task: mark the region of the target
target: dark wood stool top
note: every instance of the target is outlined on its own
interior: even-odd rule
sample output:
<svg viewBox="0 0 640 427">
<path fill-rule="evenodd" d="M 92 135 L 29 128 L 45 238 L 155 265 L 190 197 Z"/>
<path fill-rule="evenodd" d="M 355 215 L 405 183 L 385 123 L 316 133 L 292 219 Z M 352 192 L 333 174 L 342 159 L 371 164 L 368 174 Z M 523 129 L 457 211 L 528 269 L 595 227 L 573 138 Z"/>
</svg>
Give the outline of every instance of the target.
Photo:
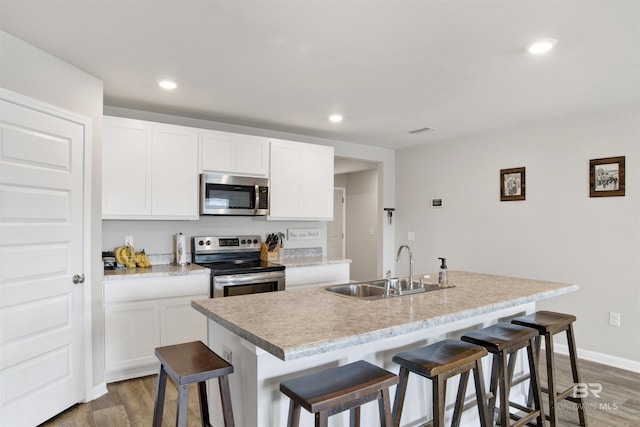
<svg viewBox="0 0 640 427">
<path fill-rule="evenodd" d="M 511 322 L 518 325 L 534 328 L 538 330 L 540 334 L 549 333 L 554 334 L 565 330 L 569 324 L 576 321 L 576 317 L 572 315 L 568 314 L 546 311 L 539 311 L 532 314 L 515 318 Z"/>
<path fill-rule="evenodd" d="M 185 427 L 187 422 L 187 409 L 189 389 L 189 384 L 197 382 L 199 396 L 202 425 L 210 427 L 206 380 L 218 378 L 223 417 L 225 427 L 234 427 L 234 421 L 228 380 L 227 375 L 233 373 L 233 366 L 220 357 L 201 341 L 197 341 L 155 348 L 155 353 L 161 364 L 158 377 L 154 407 L 153 427 L 160 427 L 163 422 L 163 415 L 167 375 L 171 377 L 176 383 L 178 387 L 178 406 L 176 414 L 176 426 Z"/>
<path fill-rule="evenodd" d="M 398 383 L 398 377 L 394 374 L 365 361 L 358 361 L 353 363 L 312 374 L 284 381 L 280 385 L 280 390 L 294 401 L 298 403 L 309 412 L 316 413 L 341 405 L 347 402 L 356 400 L 363 396 L 373 394 Z"/>
<path fill-rule="evenodd" d="M 505 323 L 500 323 L 478 330 L 467 332 L 461 339 L 466 342 L 482 346 L 492 353 L 498 353 L 509 348 L 526 346 L 531 339 L 538 336 L 538 331 L 531 328 L 513 324 Z"/>
<path fill-rule="evenodd" d="M 469 343 L 451 339 L 447 339 L 428 346 L 396 354 L 392 360 L 396 363 L 407 368 L 412 372 L 419 374 L 428 378 L 432 378 L 444 372 L 453 371 L 487 355 L 487 350 L 483 347 Z"/>
<path fill-rule="evenodd" d="M 186 343 L 156 348 L 154 352 L 169 375 L 175 380 L 178 385 L 187 384 L 204 381 L 211 378 L 227 375 L 233 372 L 233 366 L 220 357 L 208 347 L 200 341 Z"/>
</svg>

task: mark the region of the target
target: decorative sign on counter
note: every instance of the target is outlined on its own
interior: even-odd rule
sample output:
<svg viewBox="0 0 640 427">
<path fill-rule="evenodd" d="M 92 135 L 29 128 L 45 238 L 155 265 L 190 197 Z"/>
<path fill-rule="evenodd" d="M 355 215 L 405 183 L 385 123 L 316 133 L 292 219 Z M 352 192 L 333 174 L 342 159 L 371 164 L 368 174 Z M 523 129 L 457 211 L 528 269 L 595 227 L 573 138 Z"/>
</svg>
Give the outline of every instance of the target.
<svg viewBox="0 0 640 427">
<path fill-rule="evenodd" d="M 320 240 L 322 237 L 321 229 L 317 228 L 310 228 L 308 229 L 287 229 L 287 239 L 292 241 L 295 240 Z"/>
</svg>

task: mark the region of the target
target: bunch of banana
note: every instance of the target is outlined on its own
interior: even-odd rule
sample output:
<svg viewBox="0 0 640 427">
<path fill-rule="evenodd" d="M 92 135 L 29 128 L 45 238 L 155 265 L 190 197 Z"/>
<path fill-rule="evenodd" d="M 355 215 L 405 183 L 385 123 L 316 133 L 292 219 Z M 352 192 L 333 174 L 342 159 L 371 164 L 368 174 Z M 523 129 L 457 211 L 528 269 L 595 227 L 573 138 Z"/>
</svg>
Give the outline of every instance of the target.
<svg viewBox="0 0 640 427">
<path fill-rule="evenodd" d="M 135 261 L 138 267 L 145 268 L 151 267 L 151 264 L 147 255 L 146 254 L 144 249 L 141 251 L 136 253 Z"/>
<path fill-rule="evenodd" d="M 118 247 L 114 250 L 114 254 L 116 258 L 117 263 L 124 266 L 128 268 L 136 268 L 136 255 L 135 251 L 133 247 L 129 245 L 125 246 Z"/>
</svg>

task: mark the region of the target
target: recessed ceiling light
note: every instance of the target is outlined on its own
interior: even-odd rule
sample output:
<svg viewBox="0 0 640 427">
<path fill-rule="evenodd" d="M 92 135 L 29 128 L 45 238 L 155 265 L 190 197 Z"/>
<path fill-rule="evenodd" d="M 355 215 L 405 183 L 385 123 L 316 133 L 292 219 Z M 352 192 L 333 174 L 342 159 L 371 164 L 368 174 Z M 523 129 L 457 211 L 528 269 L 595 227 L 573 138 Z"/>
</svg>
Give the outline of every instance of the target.
<svg viewBox="0 0 640 427">
<path fill-rule="evenodd" d="M 177 86 L 178 85 L 174 82 L 169 80 L 161 80 L 163 81 L 159 81 L 158 84 L 161 88 L 169 90 L 175 89 Z"/>
<path fill-rule="evenodd" d="M 532 54 L 536 55 L 545 53 L 549 51 L 556 46 L 557 40 L 550 38 L 546 38 L 548 39 L 543 39 L 535 41 L 527 47 L 527 51 Z"/>
<path fill-rule="evenodd" d="M 338 114 L 333 114 L 329 116 L 329 120 L 332 122 L 337 123 L 341 122 L 343 120 L 343 116 Z"/>
</svg>

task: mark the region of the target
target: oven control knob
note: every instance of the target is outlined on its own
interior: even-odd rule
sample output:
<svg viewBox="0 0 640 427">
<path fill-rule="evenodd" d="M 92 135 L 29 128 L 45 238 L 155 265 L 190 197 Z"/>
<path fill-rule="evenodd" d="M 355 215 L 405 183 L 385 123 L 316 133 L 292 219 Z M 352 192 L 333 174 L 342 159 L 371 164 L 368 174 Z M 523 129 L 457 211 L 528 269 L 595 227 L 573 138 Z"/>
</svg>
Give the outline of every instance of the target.
<svg viewBox="0 0 640 427">
<path fill-rule="evenodd" d="M 258 242 L 258 239 L 254 239 L 253 242 L 255 244 L 259 243 Z"/>
<path fill-rule="evenodd" d="M 245 239 L 242 239 L 241 242 L 242 246 L 243 245 L 247 243 Z"/>
<path fill-rule="evenodd" d="M 197 243 L 201 246 L 204 245 L 204 241 L 202 240 L 201 240 Z"/>
<path fill-rule="evenodd" d="M 212 245 L 211 244 L 211 240 L 207 240 L 205 244 L 208 246 Z"/>
</svg>

